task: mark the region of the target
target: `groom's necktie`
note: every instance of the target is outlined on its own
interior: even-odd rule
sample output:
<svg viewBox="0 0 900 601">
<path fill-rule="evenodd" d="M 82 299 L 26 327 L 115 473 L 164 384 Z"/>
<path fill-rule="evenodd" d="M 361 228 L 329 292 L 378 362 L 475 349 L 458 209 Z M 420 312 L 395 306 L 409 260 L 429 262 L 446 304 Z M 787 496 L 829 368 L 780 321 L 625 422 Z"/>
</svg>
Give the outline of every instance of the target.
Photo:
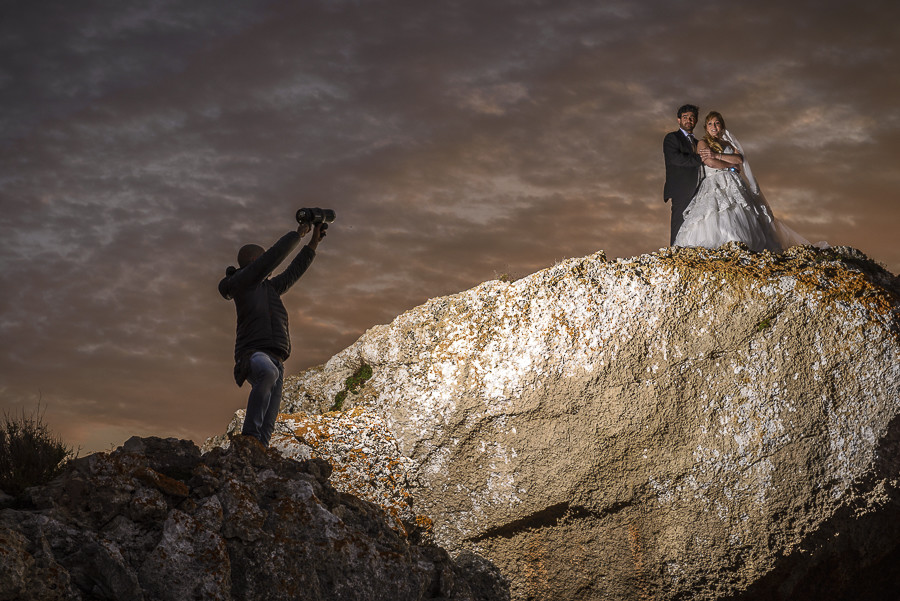
<svg viewBox="0 0 900 601">
<path fill-rule="evenodd" d="M 696 139 L 692 133 L 688 133 L 687 136 L 693 147 L 696 148 L 697 144 L 697 140 Z"/>
</svg>

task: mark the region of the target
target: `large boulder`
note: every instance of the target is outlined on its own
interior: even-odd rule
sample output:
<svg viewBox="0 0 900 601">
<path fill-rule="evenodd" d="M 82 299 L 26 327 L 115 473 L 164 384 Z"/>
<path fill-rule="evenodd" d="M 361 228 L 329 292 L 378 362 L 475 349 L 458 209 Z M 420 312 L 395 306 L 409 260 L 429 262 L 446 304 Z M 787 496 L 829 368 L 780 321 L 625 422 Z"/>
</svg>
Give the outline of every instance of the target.
<svg viewBox="0 0 900 601">
<path fill-rule="evenodd" d="M 452 560 L 446 551 L 431 544 L 419 544 L 396 530 L 378 506 L 337 491 L 329 485 L 330 465 L 320 459 L 298 462 L 263 448 L 254 438 L 235 436 L 227 449 L 218 448 L 202 456 L 194 443 L 174 439 L 134 438 L 112 453 L 97 453 L 75 461 L 65 473 L 46 486 L 31 488 L 0 512 L 0 601 L 82 600 L 161 601 L 207 600 L 364 601 L 426 600 L 490 601 L 508 599 L 508 588 L 495 568 L 472 554 Z"/>
<path fill-rule="evenodd" d="M 396 442 L 396 454 L 410 462 L 408 485 L 417 512 L 433 518 L 436 541 L 455 553 L 474 552 L 500 567 L 512 583 L 513 599 L 838 599 L 900 593 L 900 577 L 894 567 L 900 554 L 900 333 L 900 282 L 856 250 L 796 247 L 781 255 L 755 254 L 735 243 L 718 249 L 673 249 L 609 263 L 602 254 L 569 260 L 515 282 L 491 281 L 457 295 L 433 299 L 368 332 L 326 364 L 288 380 L 284 420 L 329 411 L 338 399 L 376 415 Z M 338 395 L 364 364 L 373 372 L 354 394 Z M 288 427 L 281 447 L 292 445 Z M 297 435 L 293 444 L 310 445 Z"/>
</svg>

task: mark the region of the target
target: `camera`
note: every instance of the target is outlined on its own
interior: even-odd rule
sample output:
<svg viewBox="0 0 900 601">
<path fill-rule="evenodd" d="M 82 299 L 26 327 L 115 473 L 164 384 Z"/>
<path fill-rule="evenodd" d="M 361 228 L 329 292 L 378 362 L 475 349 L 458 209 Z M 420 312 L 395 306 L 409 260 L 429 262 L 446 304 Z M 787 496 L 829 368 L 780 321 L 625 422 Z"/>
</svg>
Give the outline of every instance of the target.
<svg viewBox="0 0 900 601">
<path fill-rule="evenodd" d="M 331 209 L 311 208 L 300 208 L 296 214 L 296 219 L 299 224 L 304 224 L 315 225 L 321 223 L 330 223 L 334 221 L 336 217 L 335 211 Z"/>
</svg>

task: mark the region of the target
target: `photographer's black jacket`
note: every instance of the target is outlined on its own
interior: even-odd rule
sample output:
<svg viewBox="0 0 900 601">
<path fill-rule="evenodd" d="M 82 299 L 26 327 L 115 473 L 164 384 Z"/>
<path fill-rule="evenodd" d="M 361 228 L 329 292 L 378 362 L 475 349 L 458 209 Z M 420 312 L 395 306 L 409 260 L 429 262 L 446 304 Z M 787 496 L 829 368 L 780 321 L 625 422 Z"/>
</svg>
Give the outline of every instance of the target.
<svg viewBox="0 0 900 601">
<path fill-rule="evenodd" d="M 236 379 L 240 385 L 243 381 L 241 365 L 252 352 L 263 351 L 283 361 L 289 357 L 291 349 L 287 311 L 280 298 L 304 273 L 315 257 L 315 252 L 305 245 L 284 271 L 275 277 L 269 278 L 270 273 L 296 248 L 301 236 L 295 231 L 285 235 L 253 262 L 241 269 L 230 267 L 226 270 L 226 277 L 219 282 L 218 289 L 223 298 L 235 301 L 237 317 L 235 353 L 236 369 Z"/>
</svg>

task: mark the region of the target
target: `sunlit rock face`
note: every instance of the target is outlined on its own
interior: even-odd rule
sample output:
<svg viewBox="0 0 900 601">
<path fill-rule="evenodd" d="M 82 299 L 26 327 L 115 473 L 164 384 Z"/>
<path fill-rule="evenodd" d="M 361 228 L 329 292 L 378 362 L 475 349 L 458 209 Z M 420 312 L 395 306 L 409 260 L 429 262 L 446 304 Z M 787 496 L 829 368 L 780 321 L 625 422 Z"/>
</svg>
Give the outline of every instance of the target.
<svg viewBox="0 0 900 601">
<path fill-rule="evenodd" d="M 680 248 L 609 263 L 602 254 L 567 261 L 512 283 L 492 281 L 456 295 L 433 299 L 368 332 L 328 363 L 291 379 L 283 411 L 294 416 L 327 411 L 350 374 L 366 363 L 374 375 L 344 404 L 376 414 L 396 444 L 394 454 L 407 462 L 415 512 L 433 518 L 436 541 L 456 552 L 471 550 L 494 562 L 511 581 L 513 599 L 814 599 L 873 598 L 900 590 L 895 565 L 900 557 L 900 496 L 897 491 L 900 441 L 900 282 L 856 250 L 795 248 L 780 256 L 750 253 L 736 244 L 716 250 Z M 282 449 L 309 442 L 282 426 Z"/>
</svg>

